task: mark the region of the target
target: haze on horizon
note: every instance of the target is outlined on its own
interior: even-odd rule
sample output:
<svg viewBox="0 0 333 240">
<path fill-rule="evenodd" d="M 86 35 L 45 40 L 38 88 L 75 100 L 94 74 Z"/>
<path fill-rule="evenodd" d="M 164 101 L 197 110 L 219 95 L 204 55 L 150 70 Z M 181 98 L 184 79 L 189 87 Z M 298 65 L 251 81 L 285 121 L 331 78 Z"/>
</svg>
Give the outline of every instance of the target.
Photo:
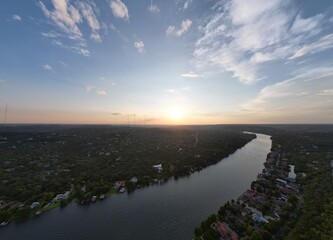
<svg viewBox="0 0 333 240">
<path fill-rule="evenodd" d="M 319 0 L 315 2 L 308 0 L 253 0 L 229 0 L 223 1 L 175 0 L 169 1 L 131 0 L 39 0 L 31 1 L 5 0 L 0 4 L 0 26 L 1 30 L 0 47 L 0 118 L 4 119 L 5 106 L 8 102 L 7 123 L 47 123 L 138 124 L 210 124 L 233 123 L 333 123 L 333 3 L 329 0 Z"/>
</svg>

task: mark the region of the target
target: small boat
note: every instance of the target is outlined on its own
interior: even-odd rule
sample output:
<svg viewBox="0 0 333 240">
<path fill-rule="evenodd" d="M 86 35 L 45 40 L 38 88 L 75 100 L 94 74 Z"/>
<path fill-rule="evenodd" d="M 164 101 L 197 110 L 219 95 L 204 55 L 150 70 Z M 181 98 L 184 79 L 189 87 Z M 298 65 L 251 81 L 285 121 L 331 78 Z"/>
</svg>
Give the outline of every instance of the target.
<svg viewBox="0 0 333 240">
<path fill-rule="evenodd" d="M 1 223 L 0 226 L 1 227 L 5 227 L 9 222 L 10 221 L 5 221 Z"/>
<path fill-rule="evenodd" d="M 120 193 L 124 193 L 125 192 L 125 188 L 124 187 L 120 189 L 119 192 Z"/>
</svg>

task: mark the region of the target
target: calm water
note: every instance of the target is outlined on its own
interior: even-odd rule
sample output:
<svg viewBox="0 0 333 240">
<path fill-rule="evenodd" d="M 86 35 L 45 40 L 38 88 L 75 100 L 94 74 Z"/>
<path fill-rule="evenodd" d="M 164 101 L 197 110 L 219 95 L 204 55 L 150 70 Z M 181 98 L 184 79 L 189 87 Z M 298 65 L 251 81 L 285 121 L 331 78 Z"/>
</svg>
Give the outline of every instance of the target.
<svg viewBox="0 0 333 240">
<path fill-rule="evenodd" d="M 0 229 L 0 239 L 5 240 L 23 239 L 28 240 L 58 240 L 62 239 L 73 240 L 81 239 L 86 240 L 101 239 L 124 240 L 155 240 L 159 239 L 163 240 L 192 239 L 194 228 L 211 213 L 215 213 L 224 202 L 233 198 L 237 198 L 242 192 L 248 188 L 257 175 L 262 170 L 264 161 L 271 148 L 270 136 L 257 134 L 257 138 L 217 164 L 209 167 L 186 178 L 182 178 L 177 181 L 173 180 L 161 185 L 138 190 L 131 194 L 119 194 L 100 202 L 83 207 L 73 203 L 62 209 L 56 209 L 27 221 L 20 223 L 11 223 L 7 227 Z"/>
</svg>

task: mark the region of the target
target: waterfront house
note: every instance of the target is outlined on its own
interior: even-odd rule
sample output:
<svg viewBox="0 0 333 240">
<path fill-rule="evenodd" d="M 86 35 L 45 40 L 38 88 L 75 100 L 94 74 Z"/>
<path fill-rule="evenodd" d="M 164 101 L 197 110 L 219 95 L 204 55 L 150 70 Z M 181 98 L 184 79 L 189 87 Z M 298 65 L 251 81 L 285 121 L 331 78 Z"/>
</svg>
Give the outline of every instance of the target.
<svg viewBox="0 0 333 240">
<path fill-rule="evenodd" d="M 118 189 L 124 187 L 125 187 L 126 183 L 126 181 L 124 180 L 120 180 L 122 181 L 116 181 L 114 185 L 115 188 Z"/>
<path fill-rule="evenodd" d="M 153 165 L 153 167 L 156 171 L 157 170 L 160 174 L 163 170 L 162 164 L 156 164 L 158 165 Z"/>
<path fill-rule="evenodd" d="M 132 177 L 130 181 L 130 182 L 135 183 L 139 182 L 137 181 L 139 180 L 135 177 Z"/>
<path fill-rule="evenodd" d="M 38 202 L 33 202 L 30 207 L 32 209 L 33 209 L 41 204 Z"/>
</svg>

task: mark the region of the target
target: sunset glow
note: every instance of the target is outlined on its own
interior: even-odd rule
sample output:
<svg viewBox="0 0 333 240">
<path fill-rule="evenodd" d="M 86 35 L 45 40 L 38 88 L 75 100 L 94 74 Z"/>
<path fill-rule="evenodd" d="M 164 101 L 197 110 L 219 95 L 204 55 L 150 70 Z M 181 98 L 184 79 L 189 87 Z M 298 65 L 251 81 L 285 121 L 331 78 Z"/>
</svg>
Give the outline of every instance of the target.
<svg viewBox="0 0 333 240">
<path fill-rule="evenodd" d="M 333 18 L 331 1 L 321 0 L 314 7 L 310 2 L 277 0 L 256 2 L 256 8 L 251 1 L 239 0 L 217 1 L 151 1 L 101 0 L 97 1 L 59 0 L 47 1 L 7 1 L 0 9 L 3 33 L 0 39 L 0 119 L 4 119 L 5 107 L 8 103 L 7 123 L 55 123 L 128 124 L 128 115 L 132 124 L 207 124 L 230 123 L 333 123 L 333 31 L 331 27 Z"/>
</svg>

